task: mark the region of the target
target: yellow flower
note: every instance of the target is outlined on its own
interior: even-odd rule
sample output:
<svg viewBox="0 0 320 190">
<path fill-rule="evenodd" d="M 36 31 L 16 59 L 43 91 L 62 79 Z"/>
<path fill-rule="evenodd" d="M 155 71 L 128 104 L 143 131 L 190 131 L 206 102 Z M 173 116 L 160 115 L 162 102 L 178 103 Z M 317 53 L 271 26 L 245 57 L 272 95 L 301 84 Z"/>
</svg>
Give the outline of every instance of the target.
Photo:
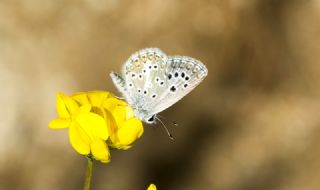
<svg viewBox="0 0 320 190">
<path fill-rule="evenodd" d="M 110 92 L 96 91 L 88 92 L 77 93 L 71 96 L 66 96 L 61 93 L 57 93 L 57 110 L 59 117 L 49 123 L 49 127 L 53 129 L 69 128 L 69 140 L 74 149 L 80 154 L 93 157 L 98 160 L 105 163 L 110 161 L 110 155 L 107 142 L 108 142 L 110 146 L 121 149 L 126 149 L 130 147 L 134 141 L 142 135 L 143 131 L 143 127 L 141 121 L 135 118 L 134 118 L 132 109 L 123 101 L 117 99 Z"/>
<path fill-rule="evenodd" d="M 150 185 L 147 190 L 157 190 L 156 186 L 154 184 L 150 184 Z"/>
<path fill-rule="evenodd" d="M 78 104 L 75 100 L 70 97 L 66 96 L 61 93 L 57 93 L 57 111 L 59 115 L 59 118 L 54 120 L 49 123 L 49 127 L 53 129 L 69 128 L 69 139 L 71 144 L 76 151 L 80 154 L 84 155 L 88 155 L 92 154 L 94 158 L 103 162 L 110 162 L 110 154 L 107 146 L 105 141 L 108 139 L 109 135 L 107 124 L 103 117 L 95 113 L 91 112 L 92 108 L 92 104 Z"/>
<path fill-rule="evenodd" d="M 134 117 L 132 108 L 124 101 L 118 99 L 114 97 L 111 93 L 107 92 L 97 91 L 82 93 L 78 93 L 72 96 L 75 100 L 81 104 L 85 104 L 90 103 L 94 109 L 94 111 L 100 115 L 108 121 L 108 125 L 110 137 L 110 141 L 107 143 L 112 147 L 120 149 L 126 149 L 130 148 L 133 142 L 143 134 L 143 127 L 142 122 L 138 119 Z"/>
</svg>

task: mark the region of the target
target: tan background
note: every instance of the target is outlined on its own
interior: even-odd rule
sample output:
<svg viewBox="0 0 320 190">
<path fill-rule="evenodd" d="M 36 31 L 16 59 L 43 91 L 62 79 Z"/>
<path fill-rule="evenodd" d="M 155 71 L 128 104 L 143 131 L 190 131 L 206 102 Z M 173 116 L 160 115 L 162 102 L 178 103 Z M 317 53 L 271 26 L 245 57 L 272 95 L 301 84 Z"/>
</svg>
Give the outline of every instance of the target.
<svg viewBox="0 0 320 190">
<path fill-rule="evenodd" d="M 55 112 L 55 92 L 60 91 L 70 94 L 77 91 L 100 90 L 116 91 L 108 75 L 112 70 L 119 71 L 122 64 L 133 52 L 146 47 L 158 47 L 169 54 L 188 55 L 202 60 L 209 68 L 209 75 L 201 85 L 185 98 L 162 114 L 169 120 L 179 122 L 179 127 L 168 126 L 177 140 L 172 143 L 160 126 L 145 126 L 145 133 L 130 151 L 112 151 L 112 163 L 105 165 L 96 163 L 93 179 L 93 190 L 115 189 L 120 190 L 143 190 L 151 182 L 157 184 L 160 190 L 316 190 L 320 189 L 320 27 L 320 0 L 170 0 L 69 0 L 1 0 L 0 6 L 0 190 L 33 190 L 82 189 L 86 160 L 75 152 L 68 143 L 67 130 L 54 131 L 47 128 L 48 122 L 57 116 Z"/>
</svg>

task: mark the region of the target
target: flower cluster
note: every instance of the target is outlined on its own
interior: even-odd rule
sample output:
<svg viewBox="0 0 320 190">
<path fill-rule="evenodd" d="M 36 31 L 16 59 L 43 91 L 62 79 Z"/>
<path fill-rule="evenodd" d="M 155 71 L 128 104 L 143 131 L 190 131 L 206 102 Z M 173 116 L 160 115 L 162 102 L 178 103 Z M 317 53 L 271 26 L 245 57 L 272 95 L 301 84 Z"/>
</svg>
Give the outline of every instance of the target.
<svg viewBox="0 0 320 190">
<path fill-rule="evenodd" d="M 50 128 L 54 129 L 69 128 L 69 139 L 72 146 L 78 153 L 87 156 L 89 156 L 104 163 L 110 162 L 110 156 L 109 147 L 120 149 L 127 149 L 131 147 L 133 142 L 135 142 L 143 133 L 144 129 L 141 121 L 134 117 L 132 108 L 125 102 L 117 98 L 109 92 L 101 91 L 93 91 L 91 92 L 87 92 L 77 93 L 71 96 L 67 96 L 61 93 L 57 93 L 57 102 L 56 104 L 59 117 L 48 124 Z"/>
</svg>

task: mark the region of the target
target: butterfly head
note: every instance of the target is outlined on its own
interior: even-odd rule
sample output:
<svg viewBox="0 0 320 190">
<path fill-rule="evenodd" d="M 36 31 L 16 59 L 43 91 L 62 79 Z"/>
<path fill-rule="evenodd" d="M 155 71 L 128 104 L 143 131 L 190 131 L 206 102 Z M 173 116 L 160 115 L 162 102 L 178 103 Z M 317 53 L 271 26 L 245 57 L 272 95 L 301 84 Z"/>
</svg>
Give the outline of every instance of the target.
<svg viewBox="0 0 320 190">
<path fill-rule="evenodd" d="M 156 116 L 154 115 L 150 116 L 152 117 L 146 118 L 145 122 L 149 124 L 153 124 L 156 123 Z"/>
</svg>

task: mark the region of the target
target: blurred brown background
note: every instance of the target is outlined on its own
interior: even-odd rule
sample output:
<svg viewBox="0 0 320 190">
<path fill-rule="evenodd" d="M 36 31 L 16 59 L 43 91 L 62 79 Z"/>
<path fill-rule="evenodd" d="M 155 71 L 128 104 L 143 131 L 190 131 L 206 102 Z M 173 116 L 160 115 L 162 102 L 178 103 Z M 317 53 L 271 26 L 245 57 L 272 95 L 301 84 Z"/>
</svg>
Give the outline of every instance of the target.
<svg viewBox="0 0 320 190">
<path fill-rule="evenodd" d="M 77 91 L 102 90 L 116 91 L 109 77 L 111 70 L 119 71 L 122 64 L 133 52 L 146 47 L 159 47 L 166 53 L 192 56 L 203 61 L 209 69 L 209 75 L 199 87 L 174 106 L 162 113 L 167 119 L 179 123 L 179 127 L 168 126 L 177 139 L 172 143 L 160 126 L 145 126 L 145 133 L 130 151 L 113 151 L 111 164 L 95 164 L 92 190 L 143 190 L 152 182 L 161 190 L 320 190 L 320 89 L 320 0 L 172 0 L 69 0 L 1 0 L 0 5 L 0 155 L 0 190 L 31 190 L 82 189 L 86 166 L 86 160 L 72 149 L 68 141 L 67 130 L 55 131 L 48 129 L 47 123 L 57 116 L 55 109 L 55 92 L 60 91 L 70 94 Z"/>
</svg>

